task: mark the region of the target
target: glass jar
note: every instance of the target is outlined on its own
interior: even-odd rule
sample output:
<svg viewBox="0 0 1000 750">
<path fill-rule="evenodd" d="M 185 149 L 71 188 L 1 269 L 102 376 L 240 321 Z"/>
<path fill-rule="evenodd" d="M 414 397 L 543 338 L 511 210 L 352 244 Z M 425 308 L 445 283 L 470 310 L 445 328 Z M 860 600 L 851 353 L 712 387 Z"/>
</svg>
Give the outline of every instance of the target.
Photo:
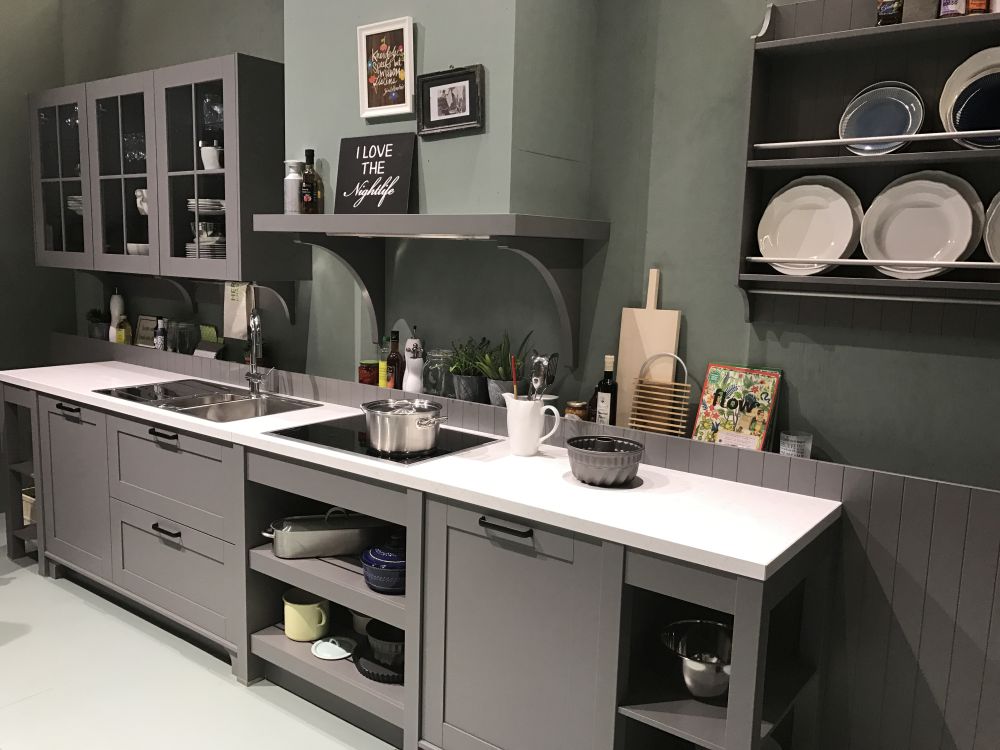
<svg viewBox="0 0 1000 750">
<path fill-rule="evenodd" d="M 425 394 L 429 396 L 448 397 L 449 367 L 453 354 L 451 350 L 436 349 L 427 352 L 423 375 L 423 389 Z"/>
<path fill-rule="evenodd" d="M 358 382 L 361 384 L 378 386 L 379 382 L 379 365 L 377 360 L 361 360 L 358 367 Z"/>
<path fill-rule="evenodd" d="M 587 402 L 583 401 L 569 401 L 566 405 L 564 415 L 568 419 L 576 419 L 584 421 L 588 421 L 589 409 Z"/>
</svg>

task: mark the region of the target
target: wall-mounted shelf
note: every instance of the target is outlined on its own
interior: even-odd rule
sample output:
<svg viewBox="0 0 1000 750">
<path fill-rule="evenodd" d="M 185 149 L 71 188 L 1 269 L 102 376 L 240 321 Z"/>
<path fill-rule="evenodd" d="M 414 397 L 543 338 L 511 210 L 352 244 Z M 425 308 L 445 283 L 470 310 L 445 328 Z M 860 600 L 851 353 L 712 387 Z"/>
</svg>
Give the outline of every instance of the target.
<svg viewBox="0 0 1000 750">
<path fill-rule="evenodd" d="M 470 240 L 490 242 L 527 260 L 543 279 L 553 296 L 559 317 L 561 346 L 574 367 L 578 361 L 583 241 L 606 242 L 610 236 L 610 223 L 600 221 L 522 214 L 487 214 L 301 215 L 266 214 L 254 216 L 254 231 L 294 233 L 298 242 L 323 247 L 337 256 L 346 264 L 363 293 L 369 310 L 372 341 L 377 343 L 384 331 L 385 291 L 385 239 L 423 239 Z"/>
</svg>

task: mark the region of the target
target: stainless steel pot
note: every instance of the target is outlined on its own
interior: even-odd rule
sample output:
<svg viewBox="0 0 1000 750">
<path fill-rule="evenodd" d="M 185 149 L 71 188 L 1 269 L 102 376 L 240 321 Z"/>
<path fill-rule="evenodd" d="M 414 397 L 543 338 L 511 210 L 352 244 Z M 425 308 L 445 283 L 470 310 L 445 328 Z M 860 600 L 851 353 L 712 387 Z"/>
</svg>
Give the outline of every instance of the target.
<svg viewBox="0 0 1000 750">
<path fill-rule="evenodd" d="M 273 522 L 268 530 L 262 532 L 264 537 L 273 540 L 273 551 L 276 557 L 288 559 L 357 555 L 369 547 L 384 540 L 389 534 L 390 526 L 382 520 L 354 513 L 338 508 L 333 508 L 325 515 L 289 517 Z"/>
<path fill-rule="evenodd" d="M 425 400 L 381 400 L 364 403 L 361 407 L 366 416 L 369 444 L 376 452 L 398 455 L 410 455 L 428 453 L 435 449 L 440 425 L 448 417 L 441 417 L 442 404 Z"/>
</svg>

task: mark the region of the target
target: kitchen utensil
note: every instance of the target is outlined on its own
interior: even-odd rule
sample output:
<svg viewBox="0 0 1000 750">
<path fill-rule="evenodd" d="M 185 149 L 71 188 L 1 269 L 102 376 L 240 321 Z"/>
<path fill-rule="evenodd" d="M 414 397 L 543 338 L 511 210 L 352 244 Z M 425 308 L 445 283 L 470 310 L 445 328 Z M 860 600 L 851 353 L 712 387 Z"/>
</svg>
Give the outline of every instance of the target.
<svg viewBox="0 0 1000 750">
<path fill-rule="evenodd" d="M 681 316 L 679 310 L 661 310 L 657 308 L 660 280 L 660 271 L 654 268 L 649 271 L 646 302 L 645 308 L 624 308 L 622 312 L 617 362 L 619 387 L 616 420 L 616 424 L 627 424 L 632 408 L 635 382 L 644 363 L 653 355 L 663 352 L 677 353 Z M 671 382 L 674 378 L 674 361 L 658 360 L 647 375 L 650 379 L 663 382 Z"/>
<path fill-rule="evenodd" d="M 366 630 L 368 641 L 372 649 L 373 658 L 382 665 L 392 668 L 401 668 L 404 661 L 405 633 L 400 629 L 377 620 L 372 620 L 367 626 Z"/>
<path fill-rule="evenodd" d="M 377 592 L 387 594 L 405 594 L 406 566 L 404 541 L 401 536 L 396 535 L 391 538 L 387 544 L 371 548 L 362 553 L 361 560 L 365 581 L 369 588 Z"/>
<path fill-rule="evenodd" d="M 487 384 L 491 406 L 505 407 L 504 394 L 509 393 L 516 397 L 518 391 L 522 392 L 526 392 L 527 388 L 527 381 L 519 382 L 511 380 L 504 381 L 487 379 Z"/>
<path fill-rule="evenodd" d="M 785 431 L 780 433 L 779 450 L 781 455 L 785 456 L 803 458 L 810 458 L 812 449 L 813 439 L 813 435 L 805 432 Z"/>
<path fill-rule="evenodd" d="M 366 402 L 361 407 L 365 414 L 370 445 L 378 453 L 394 455 L 410 455 L 432 452 L 436 446 L 440 424 L 448 419 L 439 415 L 443 407 L 439 403 L 425 400 L 390 400 Z"/>
<path fill-rule="evenodd" d="M 531 389 L 531 397 L 536 400 L 541 400 L 542 397 L 549 384 L 549 357 L 536 354 L 530 358 L 530 365 L 529 365 Z"/>
<path fill-rule="evenodd" d="M 970 205 L 966 195 L 976 195 L 970 186 L 964 187 L 951 175 L 946 182 L 939 179 L 928 179 L 928 173 L 920 173 L 895 181 L 875 199 L 865 216 L 862 227 L 862 246 L 866 257 L 872 260 L 936 260 L 951 262 L 963 259 L 979 243 L 975 229 L 982 226 L 979 219 L 983 204 Z M 899 279 L 924 279 L 944 273 L 946 269 L 938 267 L 879 266 L 878 270 L 884 274 Z"/>
<path fill-rule="evenodd" d="M 353 610 L 349 610 L 352 617 L 352 625 L 355 632 L 363 635 L 367 632 L 366 630 L 368 623 L 372 621 L 372 617 L 360 612 Z"/>
<path fill-rule="evenodd" d="M 391 527 L 381 520 L 332 507 L 325 515 L 295 516 L 278 520 L 272 523 L 269 530 L 262 532 L 264 537 L 273 540 L 272 548 L 275 556 L 284 559 L 296 559 L 358 554 L 386 536 Z"/>
<path fill-rule="evenodd" d="M 851 100 L 844 112 L 839 125 L 839 137 L 843 139 L 898 135 L 913 135 L 919 132 L 924 120 L 925 110 L 924 103 L 918 92 L 906 83 L 889 81 L 874 84 L 864 89 Z M 905 147 L 905 141 L 874 144 L 850 145 L 846 147 L 852 153 L 863 156 L 888 154 Z"/>
<path fill-rule="evenodd" d="M 507 409 L 507 425 L 511 454 L 517 456 L 535 456 L 541 444 L 553 436 L 559 427 L 559 412 L 554 406 L 547 405 L 540 399 L 529 398 L 520 399 L 509 393 L 503 394 Z M 556 419 L 552 430 L 543 435 L 545 413 L 551 413 Z"/>
<path fill-rule="evenodd" d="M 705 699 L 719 698 L 728 692 L 732 651 L 732 630 L 728 625 L 706 620 L 685 620 L 671 623 L 661 635 L 662 643 L 681 660 L 681 669 L 685 685 L 693 697 Z"/>
<path fill-rule="evenodd" d="M 688 419 L 690 414 L 691 394 L 692 390 L 686 365 L 677 355 L 670 353 L 662 353 L 649 358 L 644 364 L 635 382 L 632 410 L 627 424 L 630 428 L 684 437 L 689 436 Z M 683 373 L 683 382 L 663 382 L 651 379 L 648 374 L 653 364 L 662 358 L 671 358 L 681 365 Z"/>
<path fill-rule="evenodd" d="M 939 103 L 939 116 L 946 130 L 955 131 L 971 129 L 973 123 L 986 126 L 986 130 L 1000 127 L 1000 112 L 995 103 L 998 81 L 994 76 L 1000 72 L 1000 46 L 977 52 L 955 69 L 944 85 Z M 959 144 L 971 149 L 1000 147 L 1000 138 L 996 137 L 970 139 L 955 139 Z M 956 113 L 962 116 L 961 126 L 956 121 Z"/>
<path fill-rule="evenodd" d="M 572 473 L 582 483 L 595 486 L 610 487 L 626 484 L 635 479 L 644 450 L 643 444 L 626 439 L 603 436 L 582 436 L 567 440 L 567 447 Z"/>
<path fill-rule="evenodd" d="M 290 589 L 283 595 L 284 609 L 284 632 L 289 639 L 301 642 L 313 641 L 326 636 L 329 628 L 329 602 L 315 594 L 297 589 Z"/>
<path fill-rule="evenodd" d="M 314 643 L 311 648 L 311 653 L 316 657 L 322 660 L 329 661 L 343 660 L 352 656 L 356 649 L 358 644 L 356 640 L 345 636 L 336 636 L 332 637 L 322 638 Z"/>
<path fill-rule="evenodd" d="M 788 184 L 771 199 L 758 225 L 757 240 L 762 257 L 816 259 L 840 259 L 850 256 L 858 245 L 864 213 L 861 201 L 853 190 L 841 181 L 831 177 L 817 175 L 798 179 Z M 773 263 L 773 267 L 784 275 L 805 276 L 826 272 L 831 267 L 826 264 L 787 264 Z"/>
</svg>

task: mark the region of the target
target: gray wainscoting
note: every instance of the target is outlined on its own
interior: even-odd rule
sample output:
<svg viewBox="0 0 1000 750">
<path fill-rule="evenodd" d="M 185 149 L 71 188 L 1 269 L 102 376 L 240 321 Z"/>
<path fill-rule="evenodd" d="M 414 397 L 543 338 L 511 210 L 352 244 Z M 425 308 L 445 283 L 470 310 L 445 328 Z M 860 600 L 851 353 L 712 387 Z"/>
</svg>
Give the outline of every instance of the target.
<svg viewBox="0 0 1000 750">
<path fill-rule="evenodd" d="M 645 443 L 647 464 L 844 502 L 842 541 L 834 590 L 833 627 L 824 695 L 825 747 L 829 750 L 952 750 L 996 750 L 1000 745 L 1000 531 L 1000 492 L 803 459 L 793 459 L 613 427 L 603 431 Z M 246 366 L 56 334 L 49 341 L 53 364 L 113 360 L 241 384 Z M 402 392 L 288 372 L 276 372 L 276 391 L 351 406 L 379 397 L 402 396 Z M 456 426 L 504 435 L 505 409 L 442 398 L 449 419 Z M 567 438 L 601 429 L 594 425 L 563 420 L 553 442 L 562 446 Z"/>
</svg>

